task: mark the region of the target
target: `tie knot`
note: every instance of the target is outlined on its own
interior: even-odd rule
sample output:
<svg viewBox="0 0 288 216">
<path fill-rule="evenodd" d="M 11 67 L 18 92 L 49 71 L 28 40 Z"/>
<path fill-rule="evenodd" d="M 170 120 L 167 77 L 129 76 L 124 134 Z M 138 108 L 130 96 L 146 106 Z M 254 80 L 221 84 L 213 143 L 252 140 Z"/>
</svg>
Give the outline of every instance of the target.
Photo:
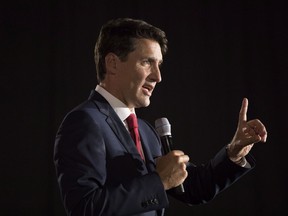
<svg viewBox="0 0 288 216">
<path fill-rule="evenodd" d="M 131 113 L 127 118 L 126 120 L 128 125 L 129 130 L 136 128 L 138 128 L 138 124 L 136 116 L 134 113 Z"/>
</svg>

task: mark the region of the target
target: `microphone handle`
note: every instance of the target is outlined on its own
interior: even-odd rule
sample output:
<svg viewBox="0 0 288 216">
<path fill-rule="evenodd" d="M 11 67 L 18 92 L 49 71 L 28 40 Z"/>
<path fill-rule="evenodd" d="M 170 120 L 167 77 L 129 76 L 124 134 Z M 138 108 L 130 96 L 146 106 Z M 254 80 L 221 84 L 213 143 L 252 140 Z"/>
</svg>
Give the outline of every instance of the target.
<svg viewBox="0 0 288 216">
<path fill-rule="evenodd" d="M 166 154 L 172 151 L 173 149 L 172 136 L 170 135 L 166 135 L 161 137 L 160 137 L 163 149 L 164 154 Z M 178 194 L 183 194 L 185 191 L 183 184 L 180 184 L 180 185 L 174 188 L 175 192 Z"/>
<path fill-rule="evenodd" d="M 180 194 L 186 193 L 185 192 L 185 190 L 183 184 L 182 184 L 178 185 L 178 186 L 174 188 L 175 192 L 175 193 Z"/>
</svg>

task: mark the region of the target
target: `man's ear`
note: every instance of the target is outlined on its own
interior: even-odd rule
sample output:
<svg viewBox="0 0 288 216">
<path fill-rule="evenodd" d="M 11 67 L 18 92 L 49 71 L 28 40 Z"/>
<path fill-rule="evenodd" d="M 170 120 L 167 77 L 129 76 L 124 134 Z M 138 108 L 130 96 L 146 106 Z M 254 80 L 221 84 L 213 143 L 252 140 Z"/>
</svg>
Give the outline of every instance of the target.
<svg viewBox="0 0 288 216">
<path fill-rule="evenodd" d="M 111 52 L 107 54 L 105 58 L 106 72 L 107 74 L 111 73 L 109 74 L 115 74 L 117 69 L 117 64 L 118 56 L 115 54 Z"/>
</svg>

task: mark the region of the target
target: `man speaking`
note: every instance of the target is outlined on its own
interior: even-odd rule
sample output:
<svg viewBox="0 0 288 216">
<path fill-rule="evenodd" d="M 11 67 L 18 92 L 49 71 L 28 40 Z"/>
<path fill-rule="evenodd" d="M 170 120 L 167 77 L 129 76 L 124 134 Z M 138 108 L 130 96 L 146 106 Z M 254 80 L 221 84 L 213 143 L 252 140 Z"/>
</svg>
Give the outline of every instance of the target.
<svg viewBox="0 0 288 216">
<path fill-rule="evenodd" d="M 264 125 L 257 119 L 247 121 L 246 115 L 248 107 L 248 100 L 244 97 L 240 111 L 237 130 L 230 144 L 222 148 L 207 164 L 199 166 L 192 166 L 187 155 L 183 151 L 174 150 L 164 153 L 158 133 L 149 123 L 136 117 L 135 108 L 146 107 L 150 104 L 150 98 L 157 83 L 161 82 L 160 67 L 167 49 L 167 41 L 165 33 L 161 30 L 141 20 L 126 18 L 119 18 L 108 22 L 101 29 L 95 48 L 95 58 L 98 82 L 96 89 L 92 91 L 88 99 L 67 114 L 60 126 L 56 136 L 54 158 L 60 191 L 67 215 L 76 216 L 95 216 L 126 215 L 149 216 L 164 215 L 164 209 L 168 207 L 168 194 L 190 205 L 194 205 L 206 202 L 210 200 L 254 167 L 255 163 L 249 152 L 255 143 L 266 141 L 267 133 Z M 180 185 L 184 186 L 184 193 L 178 193 L 173 189 Z"/>
</svg>

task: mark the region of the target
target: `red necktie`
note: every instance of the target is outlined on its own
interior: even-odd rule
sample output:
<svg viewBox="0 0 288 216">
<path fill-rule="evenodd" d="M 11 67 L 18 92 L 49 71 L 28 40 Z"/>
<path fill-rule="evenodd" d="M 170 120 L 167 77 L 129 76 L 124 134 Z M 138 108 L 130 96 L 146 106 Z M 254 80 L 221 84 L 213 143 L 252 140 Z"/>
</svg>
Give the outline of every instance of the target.
<svg viewBox="0 0 288 216">
<path fill-rule="evenodd" d="M 142 159 L 144 160 L 144 156 L 141 144 L 140 137 L 138 129 L 138 124 L 137 119 L 135 114 L 131 113 L 126 120 L 128 125 L 128 128 L 130 132 L 130 134 L 136 145 L 136 147 Z"/>
</svg>

